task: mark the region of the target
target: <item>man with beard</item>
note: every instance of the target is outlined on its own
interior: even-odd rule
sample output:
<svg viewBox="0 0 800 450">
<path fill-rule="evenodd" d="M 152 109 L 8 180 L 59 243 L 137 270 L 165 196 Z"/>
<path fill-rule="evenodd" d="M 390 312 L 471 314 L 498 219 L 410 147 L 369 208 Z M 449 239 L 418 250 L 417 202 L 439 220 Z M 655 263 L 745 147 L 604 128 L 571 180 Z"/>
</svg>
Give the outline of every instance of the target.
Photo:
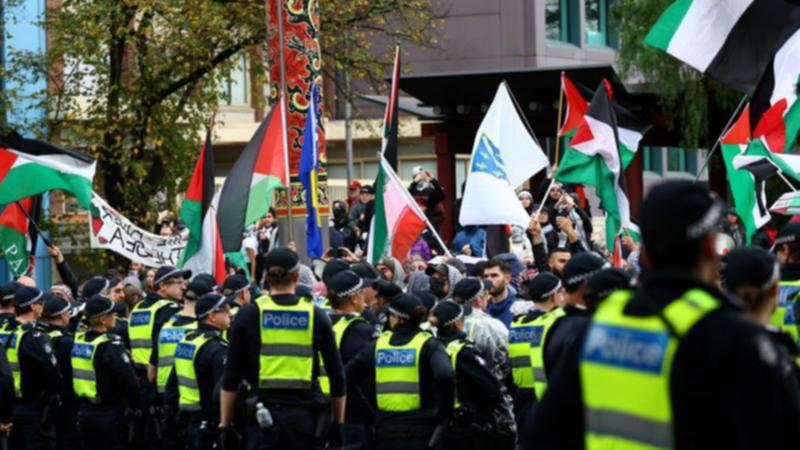
<svg viewBox="0 0 800 450">
<path fill-rule="evenodd" d="M 513 319 L 513 314 L 511 308 L 515 301 L 514 295 L 508 288 L 511 281 L 511 270 L 506 262 L 492 258 L 484 267 L 483 272 L 483 279 L 490 281 L 492 285 L 489 291 L 492 297 L 491 303 L 488 305 L 487 310 L 492 317 L 500 320 L 508 329 Z"/>
</svg>

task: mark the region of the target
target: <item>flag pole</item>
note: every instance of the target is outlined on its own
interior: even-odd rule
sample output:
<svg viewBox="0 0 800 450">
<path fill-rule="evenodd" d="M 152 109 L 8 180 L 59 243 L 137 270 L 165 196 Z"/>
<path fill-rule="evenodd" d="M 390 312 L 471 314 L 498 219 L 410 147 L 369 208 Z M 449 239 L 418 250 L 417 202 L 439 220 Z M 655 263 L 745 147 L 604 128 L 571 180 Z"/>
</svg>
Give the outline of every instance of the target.
<svg viewBox="0 0 800 450">
<path fill-rule="evenodd" d="M 565 73 L 566 72 L 562 71 L 560 80 L 558 113 L 557 120 L 555 151 L 554 166 L 557 167 L 559 162 L 559 154 L 561 138 L 560 134 L 562 123 L 563 101 L 564 97 L 563 80 Z M 556 170 L 553 170 L 551 181 L 545 193 L 535 214 L 535 217 L 538 217 L 542 210 L 546 200 L 555 183 L 555 174 Z"/>
<path fill-rule="evenodd" d="M 283 0 L 276 0 L 279 40 L 279 58 L 280 86 L 281 92 L 279 97 L 281 102 L 282 135 L 286 176 L 287 208 L 289 228 L 289 242 L 294 242 L 294 225 L 292 207 L 291 182 L 289 159 L 288 136 L 287 126 L 288 128 L 287 113 L 288 103 L 286 97 L 287 90 L 286 84 L 284 40 L 283 19 L 283 8 L 284 4 Z"/>
<path fill-rule="evenodd" d="M 20 209 L 41 238 L 47 247 L 52 247 L 52 243 L 45 237 L 42 230 L 25 209 L 19 201 L 15 201 L 15 203 L 19 209 Z"/>
<path fill-rule="evenodd" d="M 701 167 L 698 171 L 695 178 L 695 184 L 699 181 L 700 176 L 705 169 L 706 169 L 711 157 L 716 150 L 719 146 L 720 142 L 723 137 L 728 131 L 734 121 L 738 116 L 740 111 L 745 104 L 748 98 L 748 94 L 744 94 L 742 98 L 734 112 L 723 129 L 719 136 L 716 140 L 712 148 L 708 153 L 705 158 Z"/>
<path fill-rule="evenodd" d="M 778 170 L 777 173 L 778 175 L 793 192 L 797 192 L 797 190 L 790 182 L 780 170 Z"/>
</svg>

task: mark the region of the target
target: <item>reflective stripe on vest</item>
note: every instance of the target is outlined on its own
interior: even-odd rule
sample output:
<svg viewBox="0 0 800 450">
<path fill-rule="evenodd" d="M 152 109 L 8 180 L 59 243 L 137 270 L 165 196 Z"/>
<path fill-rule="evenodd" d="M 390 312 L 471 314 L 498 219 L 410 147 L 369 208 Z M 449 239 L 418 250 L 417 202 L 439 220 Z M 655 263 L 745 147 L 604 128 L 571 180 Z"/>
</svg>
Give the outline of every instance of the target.
<svg viewBox="0 0 800 450">
<path fill-rule="evenodd" d="M 22 325 L 14 327 L 6 327 L 5 348 L 7 359 L 12 372 L 14 391 L 15 397 L 20 398 L 21 396 L 21 369 L 19 357 L 19 348 L 24 335 L 28 330 Z"/>
<path fill-rule="evenodd" d="M 313 355 L 314 304 L 300 300 L 294 305 L 278 305 L 269 296 L 265 295 L 256 300 L 259 311 L 261 345 L 259 361 L 259 386 L 263 389 L 310 389 L 312 385 Z"/>
<path fill-rule="evenodd" d="M 153 333 L 155 322 L 155 317 L 160 309 L 173 303 L 171 300 L 162 299 L 155 302 L 148 307 L 142 307 L 143 301 L 134 306 L 129 317 L 128 331 L 132 349 L 131 354 L 134 364 L 148 366 L 152 350 Z"/>
<path fill-rule="evenodd" d="M 454 375 L 456 371 L 457 361 L 458 355 L 463 348 L 467 345 L 467 341 L 457 339 L 452 341 L 447 345 L 445 349 L 447 353 L 450 357 L 453 370 Z M 454 398 L 454 402 L 455 408 L 460 407 L 460 402 L 458 394 L 457 390 Z"/>
<path fill-rule="evenodd" d="M 375 352 L 375 371 L 377 406 L 380 411 L 387 412 L 406 412 L 420 409 L 421 405 L 420 386 L 420 358 L 423 345 L 432 336 L 428 333 L 420 331 L 405 345 L 395 346 L 390 344 L 392 332 L 385 332 L 381 334 L 376 343 Z"/>
<path fill-rule="evenodd" d="M 102 334 L 98 336 L 91 342 L 86 339 L 86 332 L 78 332 L 75 337 L 71 354 L 71 361 L 73 376 L 72 382 L 74 391 L 77 396 L 89 399 L 91 402 L 96 403 L 100 400 L 97 392 L 95 362 L 95 354 L 98 347 L 102 344 L 111 341 L 107 334 Z"/>
<path fill-rule="evenodd" d="M 216 338 L 207 336 L 205 333 L 194 334 L 190 333 L 179 342 L 175 350 L 174 357 L 174 364 L 179 393 L 179 409 L 183 411 L 196 412 L 201 410 L 201 395 L 197 378 L 195 364 L 197 355 L 205 344 Z"/>
<path fill-rule="evenodd" d="M 581 357 L 580 372 L 586 421 L 586 450 L 608 449 L 633 450 L 674 448 L 674 441 L 670 395 L 670 377 L 674 356 L 679 343 L 659 316 L 636 317 L 625 315 L 623 311 L 632 296 L 631 292 L 617 292 L 605 300 L 594 315 L 584 343 Z M 719 306 L 719 301 L 702 290 L 689 290 L 662 310 L 663 316 L 679 336 L 683 336 L 700 320 Z"/>
<path fill-rule="evenodd" d="M 779 281 L 779 300 L 778 305 L 771 318 L 770 324 L 781 329 L 781 330 L 790 334 L 796 343 L 800 335 L 798 331 L 798 325 L 794 313 L 794 305 L 796 300 L 796 296 L 800 293 L 800 279 L 793 281 Z"/>
<path fill-rule="evenodd" d="M 359 321 L 367 322 L 360 316 L 343 316 L 332 326 L 333 330 L 337 349 L 341 349 L 341 342 L 346 331 L 350 325 Z M 318 380 L 322 393 L 328 397 L 330 394 L 330 383 L 325 369 L 324 364 L 320 364 L 319 375 Z"/>
<path fill-rule="evenodd" d="M 465 318 L 465 324 L 464 331 L 467 337 L 467 339 L 472 340 L 474 336 L 475 330 L 475 324 L 477 321 L 477 315 L 471 314 Z"/>
<path fill-rule="evenodd" d="M 543 351 L 547 337 L 550 330 L 557 320 L 566 315 L 563 309 L 557 308 L 538 317 L 532 322 L 535 327 L 541 327 L 542 332 L 537 335 L 538 339 L 531 342 L 531 364 L 533 369 L 534 385 L 537 398 L 541 399 L 547 387 L 546 371 L 544 366 Z"/>
<path fill-rule="evenodd" d="M 521 390 L 533 390 L 535 386 L 531 356 L 532 356 L 532 342 L 540 340 L 542 328 L 535 328 L 532 322 L 523 323 L 525 317 L 522 316 L 513 321 L 509 330 L 508 345 L 508 354 L 512 368 L 512 372 L 514 384 Z"/>
<path fill-rule="evenodd" d="M 183 325 L 175 325 L 176 320 L 182 316 L 176 316 L 166 322 L 161 329 L 159 333 L 158 348 L 157 375 L 156 380 L 157 389 L 159 393 L 164 393 L 173 367 L 173 360 L 176 348 L 178 344 L 184 337 L 189 330 L 193 330 L 197 328 L 197 322 L 193 320 Z"/>
</svg>

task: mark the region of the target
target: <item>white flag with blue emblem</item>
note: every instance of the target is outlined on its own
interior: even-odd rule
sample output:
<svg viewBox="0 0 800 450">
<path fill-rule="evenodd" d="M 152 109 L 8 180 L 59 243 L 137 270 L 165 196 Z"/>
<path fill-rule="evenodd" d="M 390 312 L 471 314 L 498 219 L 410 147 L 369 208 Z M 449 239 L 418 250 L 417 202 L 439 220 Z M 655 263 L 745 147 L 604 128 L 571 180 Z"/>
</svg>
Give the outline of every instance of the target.
<svg viewBox="0 0 800 450">
<path fill-rule="evenodd" d="M 462 225 L 499 225 L 512 224 L 527 228 L 530 218 L 518 199 L 514 189 L 549 165 L 548 159 L 526 128 L 515 107 L 506 84 L 501 83 L 492 104 L 482 122 L 475 139 L 459 220 Z"/>
</svg>

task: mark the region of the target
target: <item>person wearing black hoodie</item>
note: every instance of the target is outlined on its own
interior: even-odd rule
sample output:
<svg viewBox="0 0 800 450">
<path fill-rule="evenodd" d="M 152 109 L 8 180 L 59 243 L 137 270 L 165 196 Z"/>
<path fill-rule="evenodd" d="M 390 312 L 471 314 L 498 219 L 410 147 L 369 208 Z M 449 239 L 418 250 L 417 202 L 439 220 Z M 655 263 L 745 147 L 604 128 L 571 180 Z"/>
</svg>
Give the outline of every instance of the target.
<svg viewBox="0 0 800 450">
<path fill-rule="evenodd" d="M 468 339 L 464 331 L 465 308 L 451 300 L 439 302 L 432 310 L 429 321 L 437 330 L 437 339 L 441 341 L 451 359 L 456 383 L 456 405 L 453 418 L 445 439 L 445 448 L 463 450 L 493 448 L 497 450 L 514 448 L 514 435 L 500 435 L 494 423 L 493 414 L 502 401 L 502 389 L 499 380 L 493 376 L 479 352 Z"/>
</svg>

